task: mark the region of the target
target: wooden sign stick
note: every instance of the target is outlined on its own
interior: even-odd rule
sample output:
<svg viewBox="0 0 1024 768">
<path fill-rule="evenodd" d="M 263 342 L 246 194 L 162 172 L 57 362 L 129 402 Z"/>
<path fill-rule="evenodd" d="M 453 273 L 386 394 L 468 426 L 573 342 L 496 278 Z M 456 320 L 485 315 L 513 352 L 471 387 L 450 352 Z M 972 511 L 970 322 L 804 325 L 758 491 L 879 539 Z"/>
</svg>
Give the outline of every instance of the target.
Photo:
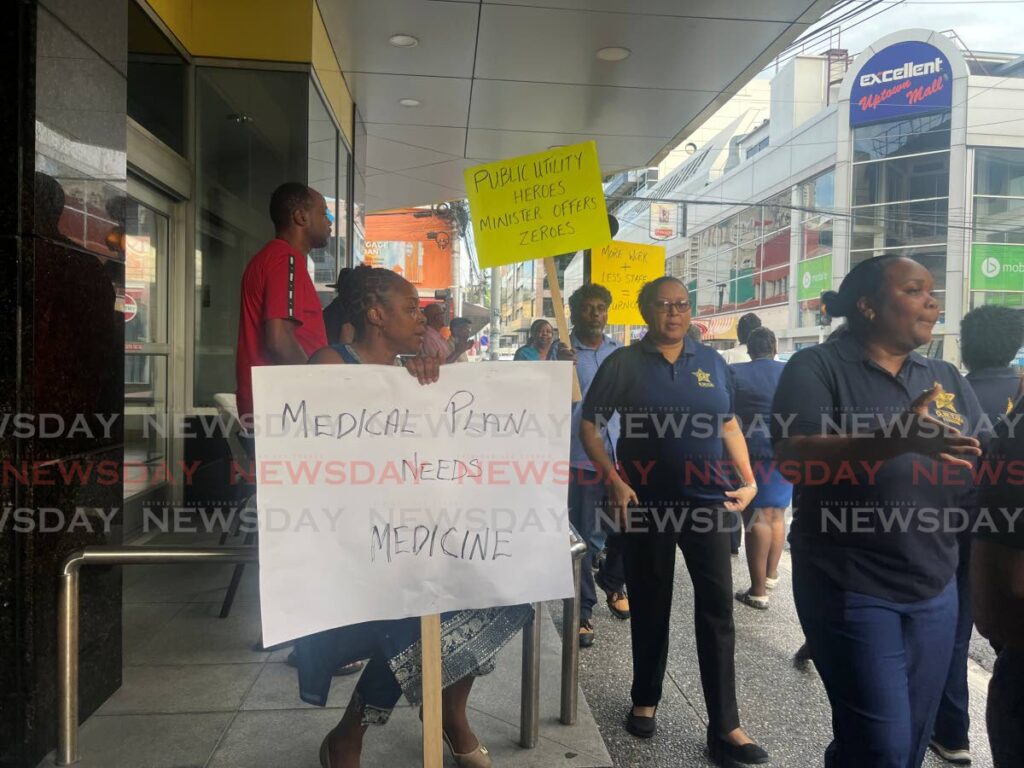
<svg viewBox="0 0 1024 768">
<path fill-rule="evenodd" d="M 570 342 L 570 336 L 560 289 L 558 282 L 557 267 L 553 257 L 543 258 L 549 289 L 551 294 L 553 309 L 560 340 L 568 346 Z M 572 378 L 572 403 L 579 402 L 582 398 L 577 372 L 574 367 Z"/>
<path fill-rule="evenodd" d="M 423 714 L 423 768 L 443 768 L 442 689 L 440 621 L 440 614 L 421 616 L 422 682 Z"/>
</svg>

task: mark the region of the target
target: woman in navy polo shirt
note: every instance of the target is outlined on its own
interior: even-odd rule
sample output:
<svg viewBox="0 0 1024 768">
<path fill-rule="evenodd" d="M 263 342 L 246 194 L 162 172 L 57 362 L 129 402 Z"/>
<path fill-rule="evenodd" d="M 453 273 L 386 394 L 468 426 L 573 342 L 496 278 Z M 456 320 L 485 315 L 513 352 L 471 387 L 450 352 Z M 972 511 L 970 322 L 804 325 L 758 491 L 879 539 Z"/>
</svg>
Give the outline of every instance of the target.
<svg viewBox="0 0 1024 768">
<path fill-rule="evenodd" d="M 964 504 L 973 488 L 969 472 L 981 448 L 972 434 L 982 418 L 976 397 L 953 365 L 914 352 L 929 341 L 940 311 L 930 272 L 912 259 L 887 255 L 862 262 L 845 277 L 838 292 L 828 292 L 821 297 L 831 317 L 846 317 L 849 331 L 825 343 L 795 353 L 783 371 L 774 402 L 773 435 L 779 462 L 795 462 L 804 469 L 828 467 L 829 477 L 807 474 L 796 484 L 791 542 L 795 602 L 812 658 L 822 678 L 832 707 L 834 739 L 825 752 L 828 768 L 917 768 L 923 761 L 952 654 L 957 618 L 957 532 L 969 523 Z"/>
<path fill-rule="evenodd" d="M 736 390 L 736 414 L 743 427 L 752 460 L 759 465 L 758 475 L 761 480 L 757 495 L 742 515 L 748 531 L 746 553 L 752 587 L 736 594 L 736 599 L 753 608 L 764 610 L 769 606 L 768 589 L 774 589 L 778 581 L 778 568 L 785 542 L 785 511 L 792 501 L 792 486 L 773 465 L 771 443 L 767 426 L 771 423 L 772 403 L 785 363 L 774 359 L 777 353 L 777 339 L 770 329 L 762 327 L 749 332 L 745 346 L 751 359 L 747 362 L 731 364 Z"/>
<path fill-rule="evenodd" d="M 631 598 L 631 626 L 633 661 L 632 709 L 626 720 L 627 731 L 642 738 L 653 736 L 667 659 L 676 546 L 682 551 L 694 587 L 696 640 L 702 685 L 709 718 L 707 737 L 709 756 L 718 765 L 766 763 L 769 756 L 741 729 L 735 691 L 735 644 L 729 522 L 755 497 L 756 488 L 744 438 L 733 412 L 734 387 L 730 368 L 716 351 L 687 337 L 691 319 L 689 294 L 679 279 L 664 276 L 643 286 L 637 301 L 649 328 L 643 340 L 614 352 L 602 363 L 583 402 L 580 434 L 583 447 L 609 485 L 609 503 L 624 524 L 623 544 L 627 588 Z M 615 411 L 620 414 L 620 434 L 617 444 L 618 468 L 608 455 L 596 423 L 609 419 Z M 732 490 L 730 466 L 739 472 L 742 486 Z"/>
</svg>

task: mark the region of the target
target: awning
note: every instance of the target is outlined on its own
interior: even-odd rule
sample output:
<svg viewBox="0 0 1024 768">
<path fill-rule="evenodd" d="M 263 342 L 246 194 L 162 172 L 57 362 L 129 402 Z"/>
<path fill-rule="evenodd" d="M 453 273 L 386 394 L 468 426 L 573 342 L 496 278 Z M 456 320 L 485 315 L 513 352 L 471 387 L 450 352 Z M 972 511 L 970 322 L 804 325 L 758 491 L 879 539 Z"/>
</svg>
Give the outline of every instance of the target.
<svg viewBox="0 0 1024 768">
<path fill-rule="evenodd" d="M 692 321 L 701 331 L 704 340 L 714 339 L 717 340 L 737 340 L 736 327 L 738 316 L 734 314 L 733 315 L 723 316 L 701 317 Z"/>
</svg>

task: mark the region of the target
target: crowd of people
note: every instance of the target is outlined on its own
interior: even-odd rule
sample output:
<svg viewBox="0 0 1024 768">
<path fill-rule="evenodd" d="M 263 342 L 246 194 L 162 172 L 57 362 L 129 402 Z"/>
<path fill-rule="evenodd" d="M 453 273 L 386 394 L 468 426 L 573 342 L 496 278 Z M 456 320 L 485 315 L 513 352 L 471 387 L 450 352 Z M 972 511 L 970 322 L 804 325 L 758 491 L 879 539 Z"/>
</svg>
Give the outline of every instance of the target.
<svg viewBox="0 0 1024 768">
<path fill-rule="evenodd" d="M 994 470 L 1024 460 L 1024 437 L 1014 428 L 1024 413 L 1024 382 L 1010 363 L 1024 341 L 1024 313 L 1001 307 L 979 307 L 963 318 L 960 353 L 969 374 L 915 351 L 929 343 L 940 313 L 930 272 L 911 258 L 886 256 L 861 261 L 822 301 L 829 315 L 845 322 L 825 343 L 797 351 L 786 364 L 777 360 L 777 339 L 753 314 L 741 318 L 736 332 L 741 345 L 727 358 L 701 341 L 685 284 L 670 275 L 646 283 L 636 299 L 647 329 L 640 341 L 623 346 L 606 334 L 611 294 L 601 285 L 587 284 L 569 296 L 571 334 L 561 342 L 546 319 L 535 321 L 516 361 L 573 361 L 583 398 L 572 406 L 568 518 L 588 546 L 581 587 L 579 645 L 589 648 L 596 640 L 593 614 L 600 586 L 612 616 L 630 621 L 633 667 L 632 708 L 624 714 L 625 729 L 636 738 L 654 738 L 668 656 L 676 551 L 681 552 L 694 593 L 694 635 L 707 716 L 707 756 L 719 766 L 769 763 L 769 754 L 742 728 L 736 688 L 734 605 L 767 612 L 785 546 L 786 510 L 792 508 L 790 543 L 794 599 L 807 644 L 798 653 L 817 668 L 831 707 L 833 738 L 823 755 L 827 768 L 919 768 L 929 747 L 951 764 L 969 764 L 967 651 L 974 624 L 999 651 L 988 699 L 988 733 L 997 768 L 1024 766 L 1024 534 L 1014 526 L 1021 503 L 1020 472 Z M 442 365 L 464 361 L 472 328 L 462 317 L 446 324 L 439 304 L 422 309 L 416 288 L 395 272 L 360 265 L 339 274 L 337 299 L 323 310 L 304 265 L 308 251 L 326 243 L 331 227 L 323 197 L 301 184 L 284 184 L 274 194 L 270 208 L 277 235 L 250 263 L 243 278 L 238 355 L 238 407 L 243 421 L 251 415 L 251 366 L 281 364 L 401 364 L 425 386 L 440 380 Z M 416 705 L 422 698 L 416 619 L 343 627 L 300 640 L 294 653 L 302 699 L 322 707 L 338 670 L 363 672 L 341 721 L 324 739 L 319 757 L 324 768 L 357 767 L 368 726 L 383 724 L 402 695 Z M 444 738 L 458 766 L 485 768 L 492 760 L 468 723 L 467 703 L 475 678 L 493 669 L 496 655 L 532 615 L 527 605 L 442 615 Z M 731 559 L 743 534 L 751 586 L 734 592 Z M 812 464 L 827 471 L 825 483 L 804 470 Z"/>
</svg>

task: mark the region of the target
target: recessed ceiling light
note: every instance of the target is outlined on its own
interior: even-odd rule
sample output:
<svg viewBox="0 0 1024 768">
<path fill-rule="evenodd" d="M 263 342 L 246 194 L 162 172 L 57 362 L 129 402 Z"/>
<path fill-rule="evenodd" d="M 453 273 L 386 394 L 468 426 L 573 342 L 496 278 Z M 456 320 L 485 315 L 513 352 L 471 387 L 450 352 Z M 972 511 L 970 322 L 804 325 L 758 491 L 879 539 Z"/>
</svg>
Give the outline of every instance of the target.
<svg viewBox="0 0 1024 768">
<path fill-rule="evenodd" d="M 621 61 L 627 59 L 631 54 L 630 49 L 623 47 L 606 47 L 596 51 L 596 56 L 599 60 L 611 62 Z"/>
<path fill-rule="evenodd" d="M 404 98 L 399 100 L 399 104 L 404 107 L 408 107 L 411 108 L 420 106 L 422 104 L 419 100 L 411 98 Z"/>
<path fill-rule="evenodd" d="M 419 41 L 416 37 L 406 34 L 395 34 L 390 37 L 389 40 L 390 45 L 400 48 L 409 48 L 416 47 Z"/>
</svg>

